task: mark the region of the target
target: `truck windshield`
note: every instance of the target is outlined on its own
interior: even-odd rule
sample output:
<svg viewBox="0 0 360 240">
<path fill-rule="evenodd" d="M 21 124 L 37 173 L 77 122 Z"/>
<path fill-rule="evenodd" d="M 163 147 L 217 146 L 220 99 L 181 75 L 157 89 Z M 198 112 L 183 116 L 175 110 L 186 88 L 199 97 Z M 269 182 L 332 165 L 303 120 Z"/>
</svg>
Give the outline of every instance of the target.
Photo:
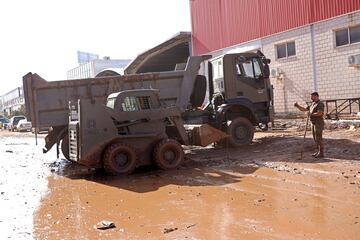
<svg viewBox="0 0 360 240">
<path fill-rule="evenodd" d="M 253 58 L 253 59 L 242 62 L 237 65 L 237 74 L 242 76 L 254 78 L 257 78 L 262 76 L 262 71 L 260 65 L 259 59 L 255 58 Z"/>
<path fill-rule="evenodd" d="M 15 117 L 13 122 L 15 126 L 16 125 L 17 125 L 20 120 L 25 119 L 25 117 Z"/>
<path fill-rule="evenodd" d="M 106 106 L 110 108 L 114 109 L 114 105 L 115 101 L 116 98 L 111 98 L 107 100 Z"/>
</svg>

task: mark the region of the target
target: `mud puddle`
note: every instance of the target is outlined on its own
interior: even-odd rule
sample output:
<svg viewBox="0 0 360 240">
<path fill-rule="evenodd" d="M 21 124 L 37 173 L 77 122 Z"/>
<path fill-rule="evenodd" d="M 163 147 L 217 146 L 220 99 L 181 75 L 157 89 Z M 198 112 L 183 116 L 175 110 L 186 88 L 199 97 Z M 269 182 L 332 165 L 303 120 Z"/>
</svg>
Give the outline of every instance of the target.
<svg viewBox="0 0 360 240">
<path fill-rule="evenodd" d="M 356 239 L 360 232 L 360 198 L 358 185 L 348 185 L 344 189 L 344 179 L 334 181 L 333 176 L 320 171 L 298 174 L 261 167 L 227 166 L 221 165 L 209 167 L 205 166 L 189 169 L 185 168 L 175 171 L 164 172 L 151 169 L 138 172 L 128 177 L 109 177 L 97 173 L 62 176 L 55 174 L 49 177 L 49 190 L 34 218 L 35 225 L 34 234 L 39 239 L 209 239 Z M 102 220 L 111 220 L 117 228 L 106 230 L 98 230 L 93 227 Z"/>
<path fill-rule="evenodd" d="M 35 140 L 24 135 L 9 133 L 0 136 L 0 231 L 3 239 L 357 239 L 360 234 L 360 194 L 359 131 L 353 132 L 342 131 L 325 133 L 327 147 L 325 159 L 314 159 L 310 157 L 312 149 L 310 137 L 306 140 L 303 160 L 298 160 L 301 143 L 301 132 L 289 132 L 257 133 L 253 145 L 237 150 L 210 148 L 187 148 L 187 161 L 176 171 L 161 171 L 154 168 L 143 168 L 129 177 L 109 177 L 100 172 L 82 167 L 64 160 L 56 160 L 55 150 L 47 154 L 41 154 L 42 140 L 35 147 Z M 112 221 L 116 227 L 106 230 L 98 230 L 93 227 L 102 220 Z"/>
</svg>

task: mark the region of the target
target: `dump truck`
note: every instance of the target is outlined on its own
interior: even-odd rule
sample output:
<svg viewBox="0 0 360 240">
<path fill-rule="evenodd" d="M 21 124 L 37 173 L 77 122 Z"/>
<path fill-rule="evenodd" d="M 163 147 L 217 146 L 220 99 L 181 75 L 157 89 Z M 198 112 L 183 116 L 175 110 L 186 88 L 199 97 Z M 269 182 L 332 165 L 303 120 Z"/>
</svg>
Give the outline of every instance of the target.
<svg viewBox="0 0 360 240">
<path fill-rule="evenodd" d="M 122 76 L 101 76 L 97 78 L 59 81 L 46 81 L 36 74 L 28 73 L 23 79 L 25 101 L 28 118 L 36 128 L 45 127 L 53 128 L 45 138 L 45 144 L 44 153 L 48 151 L 56 144 L 61 144 L 61 150 L 67 159 L 81 163 L 88 166 L 104 167 L 104 159 L 111 155 L 106 151 L 114 142 L 109 138 L 114 138 L 118 139 L 127 135 L 118 128 L 126 128 L 128 135 L 133 133 L 130 129 L 141 128 L 144 135 L 151 134 L 147 137 L 138 142 L 145 147 L 139 149 L 146 152 L 141 163 L 149 162 L 155 151 L 158 141 L 174 141 L 186 145 L 193 144 L 202 145 L 214 142 L 233 147 L 239 147 L 250 143 L 254 135 L 254 126 L 266 127 L 273 119 L 273 93 L 269 78 L 269 60 L 259 51 L 255 52 L 227 54 L 213 59 L 209 55 L 201 56 L 190 56 L 186 64 L 179 64 L 174 71 L 126 75 Z M 134 113 L 137 117 L 130 114 L 121 107 L 117 109 L 111 108 L 111 101 L 120 102 L 124 94 L 140 105 L 137 95 L 142 90 L 156 91 L 157 101 L 152 94 L 145 96 L 155 102 L 159 109 L 144 109 L 140 108 Z M 94 127 L 86 130 L 97 134 L 88 139 L 87 134 L 79 135 L 79 123 L 83 126 Z M 152 129 L 151 125 L 145 127 L 146 120 L 150 122 L 157 122 L 158 130 Z M 155 118 L 149 117 L 149 111 L 160 111 L 162 114 Z M 189 131 L 184 130 L 188 124 L 195 124 L 199 126 Z M 201 63 L 207 70 L 204 76 L 199 73 Z M 108 122 L 107 127 L 97 128 L 102 121 Z M 135 149 L 136 141 L 132 140 L 127 145 Z M 103 141 L 99 141 L 103 134 L 111 134 Z M 87 142 L 92 142 L 92 147 L 86 147 Z M 89 122 L 81 122 L 85 118 L 90 118 Z M 214 136 L 200 133 L 211 132 Z M 212 141 L 204 141 L 204 135 L 208 139 Z M 115 140 L 115 145 L 122 141 Z M 166 155 L 174 156 L 174 152 Z M 107 167 L 109 172 L 115 172 Z M 149 136 L 155 134 L 156 138 Z"/>
</svg>

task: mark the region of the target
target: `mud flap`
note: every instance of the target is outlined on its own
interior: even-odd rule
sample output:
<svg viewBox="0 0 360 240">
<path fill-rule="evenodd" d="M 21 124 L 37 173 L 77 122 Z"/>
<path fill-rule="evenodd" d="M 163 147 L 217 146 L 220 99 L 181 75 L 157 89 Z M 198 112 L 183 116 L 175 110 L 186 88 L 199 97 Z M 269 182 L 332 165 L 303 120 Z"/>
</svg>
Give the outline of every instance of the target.
<svg viewBox="0 0 360 240">
<path fill-rule="evenodd" d="M 229 135 L 228 134 L 213 127 L 207 124 L 204 124 L 198 127 L 194 127 L 192 131 L 192 145 L 202 146 L 204 147 L 212 143 L 220 141 L 222 139 L 229 137 Z"/>
</svg>

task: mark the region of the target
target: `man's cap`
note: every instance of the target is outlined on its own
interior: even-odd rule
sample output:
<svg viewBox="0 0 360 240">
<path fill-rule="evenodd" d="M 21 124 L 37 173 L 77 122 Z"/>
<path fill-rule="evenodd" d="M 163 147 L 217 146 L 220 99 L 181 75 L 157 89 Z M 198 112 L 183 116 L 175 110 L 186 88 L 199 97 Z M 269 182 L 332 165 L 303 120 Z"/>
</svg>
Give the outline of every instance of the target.
<svg viewBox="0 0 360 240">
<path fill-rule="evenodd" d="M 318 92 L 314 92 L 310 94 L 313 96 L 315 96 L 319 97 L 319 96 Z"/>
</svg>

